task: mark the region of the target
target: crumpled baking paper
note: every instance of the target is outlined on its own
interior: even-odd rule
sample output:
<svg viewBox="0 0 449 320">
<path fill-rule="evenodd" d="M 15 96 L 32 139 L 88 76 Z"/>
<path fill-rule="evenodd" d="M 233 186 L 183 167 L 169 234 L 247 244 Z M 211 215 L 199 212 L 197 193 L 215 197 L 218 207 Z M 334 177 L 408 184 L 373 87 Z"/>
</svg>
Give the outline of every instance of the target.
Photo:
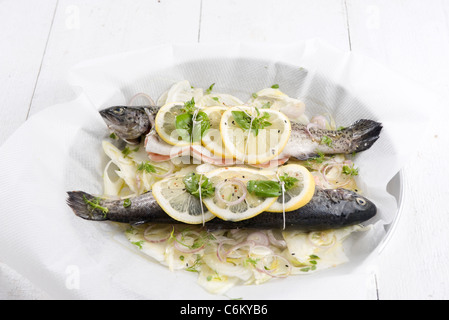
<svg viewBox="0 0 449 320">
<path fill-rule="evenodd" d="M 365 281 L 364 267 L 377 256 L 376 249 L 385 241 L 386 231 L 398 217 L 400 189 L 387 192 L 387 185 L 416 150 L 427 121 L 422 106 L 434 102 L 432 95 L 410 81 L 359 55 L 337 50 L 317 40 L 298 44 L 194 44 L 164 45 L 86 62 L 74 67 L 70 74 L 70 81 L 78 95 L 76 100 L 50 107 L 32 117 L 8 139 L 0 149 L 0 259 L 55 299 L 222 299 L 208 293 L 196 283 L 197 275 L 182 271 L 173 272 L 137 252 L 111 224 L 85 221 L 75 216 L 66 203 L 66 191 L 81 190 L 98 195 L 102 190 L 102 172 L 105 162 L 100 142 L 110 134 L 97 111 L 111 105 L 125 105 L 135 93 L 143 92 L 156 99 L 178 80 L 189 80 L 192 86 L 206 88 L 215 83 L 214 91 L 234 95 L 246 102 L 253 93 L 277 83 L 288 96 L 305 101 L 307 116 L 332 113 L 338 125 L 348 125 L 362 117 L 382 122 L 383 128 L 380 139 L 367 151 L 358 154 L 354 160 L 360 171 L 359 183 L 364 192 L 378 207 L 378 215 L 370 221 L 374 226 L 370 231 L 356 235 L 347 250 L 350 260 L 346 265 L 309 276 L 293 276 L 286 279 L 271 281 L 259 286 L 242 286 L 231 289 L 226 297 L 250 299 L 286 299 L 325 298 L 331 296 L 338 287 L 340 297 L 363 293 L 368 289 L 362 285 L 357 293 L 346 283 Z"/>
</svg>

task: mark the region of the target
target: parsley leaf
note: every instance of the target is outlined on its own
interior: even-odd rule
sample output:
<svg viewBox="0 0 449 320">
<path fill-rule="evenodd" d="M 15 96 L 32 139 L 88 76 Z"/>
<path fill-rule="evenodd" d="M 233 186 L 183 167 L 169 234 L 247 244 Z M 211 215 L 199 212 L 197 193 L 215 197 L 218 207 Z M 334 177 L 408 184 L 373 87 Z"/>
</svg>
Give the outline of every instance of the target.
<svg viewBox="0 0 449 320">
<path fill-rule="evenodd" d="M 262 129 L 273 124 L 267 121 L 270 117 L 269 113 L 265 112 L 261 115 L 257 107 L 257 116 L 253 118 L 244 111 L 232 111 L 232 114 L 237 124 L 243 129 L 247 130 L 251 129 L 256 137 L 259 133 L 259 129 Z"/>
<path fill-rule="evenodd" d="M 109 211 L 109 209 L 100 205 L 100 198 L 96 197 L 96 198 L 89 200 L 84 194 L 83 197 L 83 201 L 91 208 L 89 209 L 93 211 L 95 210 L 99 210 L 104 213 L 104 217 L 106 217 L 106 215 Z"/>
<path fill-rule="evenodd" d="M 279 177 L 280 181 L 284 182 L 284 187 L 285 191 L 292 189 L 299 180 L 296 178 L 288 176 L 287 172 L 286 174 L 285 172 L 284 175 Z"/>
<path fill-rule="evenodd" d="M 188 192 L 198 198 L 200 197 L 200 191 L 199 193 L 200 185 L 200 181 L 201 179 L 201 198 L 206 198 L 212 196 L 215 192 L 215 188 L 208 178 L 203 175 L 198 175 L 193 172 L 183 177 L 183 181 Z"/>
<path fill-rule="evenodd" d="M 143 162 L 139 165 L 137 170 L 140 171 L 146 171 L 148 173 L 156 173 L 156 170 L 153 165 L 152 165 L 147 161 L 148 162 Z"/>
<path fill-rule="evenodd" d="M 332 143 L 333 143 L 332 139 L 327 136 L 324 135 L 321 140 L 320 143 L 320 144 L 324 144 L 328 146 L 328 147 L 332 147 Z"/>
<path fill-rule="evenodd" d="M 143 246 L 144 241 L 138 241 L 134 242 L 130 242 L 135 245 L 140 249 L 142 249 L 142 244 Z"/>
<path fill-rule="evenodd" d="M 123 207 L 126 208 L 130 207 L 132 203 L 131 204 L 131 199 L 128 198 L 124 200 Z"/>
<path fill-rule="evenodd" d="M 129 158 L 129 156 L 131 153 L 132 152 L 138 152 L 139 148 L 140 147 L 138 147 L 134 149 L 130 149 L 127 145 L 122 151 L 122 153 L 125 158 Z"/>
<path fill-rule="evenodd" d="M 215 84 L 214 82 L 211 86 L 210 84 L 210 87 L 207 89 L 205 91 L 206 94 L 210 94 L 212 91 Z"/>
<path fill-rule="evenodd" d="M 184 107 L 181 110 L 186 113 L 193 113 L 195 109 L 195 104 L 194 97 L 191 97 L 193 98 L 189 101 L 187 101 L 184 103 Z"/>
<path fill-rule="evenodd" d="M 353 176 L 357 176 L 358 174 L 358 168 L 354 168 L 354 165 L 351 166 L 353 167 L 350 167 L 346 165 L 344 165 L 342 169 L 342 173 L 348 175 Z"/>
</svg>

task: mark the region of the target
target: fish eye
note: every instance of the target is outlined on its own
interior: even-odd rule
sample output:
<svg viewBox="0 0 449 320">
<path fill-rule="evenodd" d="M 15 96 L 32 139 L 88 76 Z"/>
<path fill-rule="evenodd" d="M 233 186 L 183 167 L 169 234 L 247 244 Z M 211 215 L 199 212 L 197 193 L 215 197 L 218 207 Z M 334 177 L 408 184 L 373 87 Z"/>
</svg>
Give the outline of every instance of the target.
<svg viewBox="0 0 449 320">
<path fill-rule="evenodd" d="M 366 200 L 362 198 L 356 198 L 356 202 L 360 205 L 362 206 L 366 205 Z"/>
<path fill-rule="evenodd" d="M 114 113 L 118 115 L 122 115 L 124 112 L 124 108 L 122 107 L 117 107 L 119 108 L 115 108 L 113 111 Z"/>
</svg>

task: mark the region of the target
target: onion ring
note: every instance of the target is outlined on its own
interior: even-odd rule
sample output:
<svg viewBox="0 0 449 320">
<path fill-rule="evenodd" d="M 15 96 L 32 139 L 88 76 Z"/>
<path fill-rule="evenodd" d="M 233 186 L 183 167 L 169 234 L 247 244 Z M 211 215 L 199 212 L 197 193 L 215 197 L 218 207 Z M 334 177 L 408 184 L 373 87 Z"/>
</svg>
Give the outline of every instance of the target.
<svg viewBox="0 0 449 320">
<path fill-rule="evenodd" d="M 174 244 L 176 249 L 181 252 L 186 253 L 195 253 L 200 251 L 205 248 L 206 242 L 204 242 L 200 247 L 196 248 L 190 248 L 181 242 L 182 233 L 179 233 L 176 237 Z M 198 236 L 200 236 L 200 234 L 194 231 L 189 231 L 186 233 L 191 234 L 195 234 Z"/>
<path fill-rule="evenodd" d="M 144 230 L 143 235 L 144 239 L 149 242 L 152 243 L 160 243 L 165 241 L 169 239 L 170 235 L 170 233 L 169 233 L 164 237 L 159 238 L 161 239 L 154 239 L 150 238 L 147 234 L 149 231 L 155 227 L 155 225 L 150 225 Z M 170 228 L 170 226 L 165 227 L 168 228 Z"/>
<path fill-rule="evenodd" d="M 271 257 L 279 259 L 284 261 L 285 264 L 284 264 L 287 269 L 287 272 L 284 274 L 274 274 L 273 272 L 277 270 L 278 268 L 272 270 L 268 269 L 264 264 L 263 268 L 255 268 L 260 272 L 262 272 L 267 274 L 272 277 L 281 278 L 285 278 L 289 276 L 291 272 L 292 268 L 292 267 L 289 261 L 284 257 L 283 256 L 274 254 L 275 255 L 271 255 Z M 262 258 L 262 261 L 264 261 L 268 256 Z"/>
<path fill-rule="evenodd" d="M 236 205 L 242 203 L 245 199 L 247 194 L 247 190 L 245 185 L 244 184 L 244 183 L 239 180 L 233 179 L 229 179 L 231 180 L 225 181 L 223 182 L 218 185 L 215 190 L 215 199 L 222 202 L 228 206 L 231 206 Z M 242 187 L 243 195 L 238 199 L 234 201 L 227 201 L 221 198 L 220 196 L 220 192 L 222 188 L 226 185 L 234 185 L 232 184 L 236 184 Z"/>
</svg>

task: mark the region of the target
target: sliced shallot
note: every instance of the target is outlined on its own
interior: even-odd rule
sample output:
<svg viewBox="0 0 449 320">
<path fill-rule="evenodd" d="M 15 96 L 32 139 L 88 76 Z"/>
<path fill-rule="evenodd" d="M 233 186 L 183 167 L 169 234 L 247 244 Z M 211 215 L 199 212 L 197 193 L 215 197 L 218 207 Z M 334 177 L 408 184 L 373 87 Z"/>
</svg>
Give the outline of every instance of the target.
<svg viewBox="0 0 449 320">
<path fill-rule="evenodd" d="M 242 181 L 235 179 L 231 179 L 223 182 L 218 185 L 215 190 L 215 195 L 216 199 L 224 203 L 228 206 L 231 206 L 236 205 L 242 203 L 245 199 L 247 194 L 247 190 L 246 187 Z M 243 194 L 237 200 L 233 201 L 229 201 L 225 200 L 220 196 L 220 192 L 223 187 L 229 185 L 239 185 L 241 188 Z"/>
</svg>

